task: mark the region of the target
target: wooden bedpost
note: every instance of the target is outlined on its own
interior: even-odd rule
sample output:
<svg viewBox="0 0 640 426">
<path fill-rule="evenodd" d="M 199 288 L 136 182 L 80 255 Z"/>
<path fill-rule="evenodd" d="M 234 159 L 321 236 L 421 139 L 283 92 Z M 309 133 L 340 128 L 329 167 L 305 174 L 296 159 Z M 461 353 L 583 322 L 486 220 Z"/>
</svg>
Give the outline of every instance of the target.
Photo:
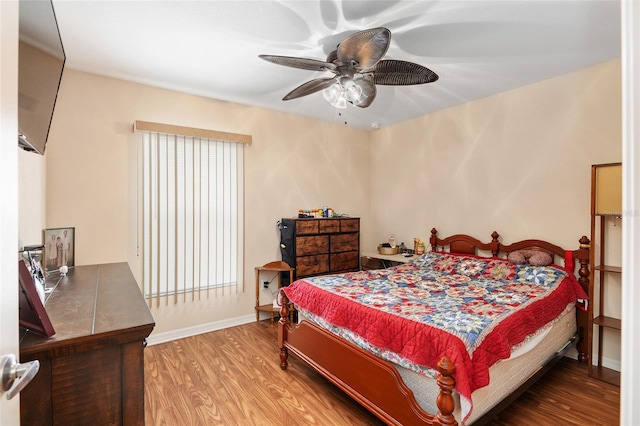
<svg viewBox="0 0 640 426">
<path fill-rule="evenodd" d="M 431 233 L 430 239 L 431 251 L 437 251 L 437 232 L 436 228 L 432 228 Z"/>
<path fill-rule="evenodd" d="M 445 355 L 438 363 L 437 368 L 440 374 L 438 375 L 437 382 L 440 388 L 440 392 L 436 400 L 436 404 L 438 408 L 438 412 L 434 419 L 433 424 L 442 426 L 457 425 L 457 423 L 452 413 L 454 409 L 455 403 L 451 394 L 455 386 L 455 381 L 452 376 L 455 371 L 455 366 Z"/>
<path fill-rule="evenodd" d="M 594 295 L 590 294 L 590 271 L 589 267 L 590 259 L 590 241 L 588 237 L 582 236 L 579 241 L 580 245 L 576 255 L 578 261 L 580 265 L 578 271 L 578 281 L 589 298 L 588 302 L 589 304 L 587 312 L 579 309 L 577 312 L 578 340 L 576 346 L 578 353 L 578 362 L 585 363 L 591 362 L 588 355 L 589 351 L 591 334 L 589 323 L 589 313 L 592 308 L 591 305 L 594 299 Z"/>
<path fill-rule="evenodd" d="M 290 322 L 289 317 L 290 313 L 289 308 L 289 301 L 283 289 L 279 289 L 279 293 L 281 297 L 281 301 L 280 318 L 278 322 L 278 344 L 280 348 L 280 366 L 282 370 L 286 370 L 288 363 L 288 351 L 285 344 L 288 329 Z"/>
<path fill-rule="evenodd" d="M 499 239 L 500 235 L 496 232 L 498 231 L 493 231 L 491 235 L 492 239 L 491 243 L 490 244 L 490 249 L 493 257 L 497 257 L 499 253 L 500 247 Z"/>
</svg>

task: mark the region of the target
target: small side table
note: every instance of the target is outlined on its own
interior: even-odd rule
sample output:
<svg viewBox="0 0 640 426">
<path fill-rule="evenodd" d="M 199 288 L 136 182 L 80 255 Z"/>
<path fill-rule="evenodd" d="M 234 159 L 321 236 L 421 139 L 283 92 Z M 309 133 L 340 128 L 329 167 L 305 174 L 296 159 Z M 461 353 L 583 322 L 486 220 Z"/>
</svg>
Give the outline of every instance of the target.
<svg viewBox="0 0 640 426">
<path fill-rule="evenodd" d="M 280 311 L 279 307 L 274 307 L 272 303 L 264 305 L 260 305 L 260 272 L 264 271 L 267 272 L 276 272 L 278 277 L 278 292 L 282 286 L 282 272 L 289 272 L 289 277 L 293 278 L 295 269 L 285 262 L 281 261 L 273 261 L 275 262 L 270 262 L 260 267 L 255 267 L 256 279 L 256 285 L 255 289 L 256 293 L 256 302 L 255 306 L 256 314 L 256 321 L 259 321 L 260 312 L 271 312 L 271 321 L 273 324 L 275 315 Z"/>
</svg>

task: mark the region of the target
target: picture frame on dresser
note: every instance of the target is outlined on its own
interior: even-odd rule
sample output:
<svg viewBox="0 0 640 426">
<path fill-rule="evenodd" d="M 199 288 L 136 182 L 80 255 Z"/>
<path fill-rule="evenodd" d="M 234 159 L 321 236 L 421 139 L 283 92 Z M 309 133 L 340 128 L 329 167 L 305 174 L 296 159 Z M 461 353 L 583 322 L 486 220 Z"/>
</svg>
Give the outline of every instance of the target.
<svg viewBox="0 0 640 426">
<path fill-rule="evenodd" d="M 60 267 L 65 266 L 69 268 L 73 267 L 75 263 L 75 227 L 64 227 L 62 228 L 54 228 L 44 229 L 43 234 L 43 238 L 44 250 L 42 262 L 46 272 L 57 271 Z"/>
<path fill-rule="evenodd" d="M 33 277 L 26 264 L 23 260 L 19 260 L 18 270 L 19 268 L 19 325 L 24 328 L 49 338 L 55 334 L 55 330 L 45 309 L 43 298 L 38 291 Z"/>
</svg>

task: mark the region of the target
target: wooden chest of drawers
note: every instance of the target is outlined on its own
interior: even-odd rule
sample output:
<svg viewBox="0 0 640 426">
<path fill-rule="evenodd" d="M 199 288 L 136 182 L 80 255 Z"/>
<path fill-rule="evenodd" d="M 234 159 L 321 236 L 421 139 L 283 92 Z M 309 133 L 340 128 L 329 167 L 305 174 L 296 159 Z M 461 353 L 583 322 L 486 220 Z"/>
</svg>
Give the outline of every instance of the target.
<svg viewBox="0 0 640 426">
<path fill-rule="evenodd" d="M 360 218 L 291 219 L 283 218 L 281 222 L 281 249 L 283 261 L 295 268 L 295 279 L 308 276 L 355 271 L 359 270 L 359 240 Z"/>
<path fill-rule="evenodd" d="M 48 339 L 29 331 L 23 333 L 20 344 L 20 362 L 39 360 L 41 369 L 31 383 L 21 392 L 20 401 L 21 425 L 137 425 L 144 426 L 144 354 L 145 340 L 155 326 L 154 320 L 127 263 L 78 266 L 70 269 L 67 276 L 49 284 L 56 286 L 46 302 L 46 309 L 56 333 Z"/>
</svg>

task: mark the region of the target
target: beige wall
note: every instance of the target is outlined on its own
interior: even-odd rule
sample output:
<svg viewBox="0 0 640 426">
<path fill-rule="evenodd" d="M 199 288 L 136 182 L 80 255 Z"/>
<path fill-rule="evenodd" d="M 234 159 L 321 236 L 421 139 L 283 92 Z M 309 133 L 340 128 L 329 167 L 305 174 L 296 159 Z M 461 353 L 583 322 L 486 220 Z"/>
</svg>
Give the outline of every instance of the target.
<svg viewBox="0 0 640 426">
<path fill-rule="evenodd" d="M 371 187 L 375 189 L 372 193 L 371 209 L 376 241 L 384 238 L 388 232 L 396 232 L 399 239 L 428 238 L 431 227 L 437 227 L 442 235 L 459 232 L 487 238 L 496 229 L 506 242 L 534 236 L 544 237 L 560 245 L 575 246 L 580 236 L 590 233 L 590 164 L 621 161 L 620 61 L 614 61 L 432 114 L 372 133 Z M 400 177 L 389 178 L 391 172 Z"/>
<path fill-rule="evenodd" d="M 41 155 L 18 149 L 18 202 L 19 220 L 18 237 L 19 247 L 40 244 L 43 242 L 43 230 L 46 224 L 46 211 L 45 207 L 46 197 L 45 189 L 46 167 L 45 157 Z"/>
<path fill-rule="evenodd" d="M 581 235 L 589 235 L 589 184 L 591 164 L 621 160 L 620 61 L 613 61 L 372 132 L 364 132 L 258 108 L 221 102 L 66 69 L 47 151 L 47 227 L 76 226 L 76 264 L 128 261 L 137 276 L 135 201 L 135 136 L 131 131 L 134 120 L 156 121 L 253 135 L 253 144 L 245 150 L 245 292 L 232 296 L 151 309 L 158 324 L 155 333 L 168 333 L 183 328 L 197 328 L 205 324 L 244 321 L 254 313 L 254 267 L 279 258 L 277 219 L 297 213 L 297 209 L 328 205 L 362 219 L 362 251 L 370 252 L 392 232 L 409 245 L 415 236 L 427 240 L 431 227 L 437 227 L 443 235 L 460 232 L 486 238 L 495 228 L 506 242 L 535 237 L 547 239 L 561 246 L 574 247 Z M 618 359 L 615 340 L 611 357 Z"/>
<path fill-rule="evenodd" d="M 299 208 L 331 206 L 338 211 L 362 218 L 364 234 L 368 231 L 370 182 L 369 169 L 369 138 L 367 133 L 336 125 L 253 107 L 227 103 L 71 70 L 65 70 L 47 151 L 47 227 L 75 226 L 76 230 L 76 265 L 128 261 L 136 276 L 140 277 L 136 246 L 136 217 L 135 142 L 138 136 L 132 133 L 132 124 L 136 119 L 253 135 L 253 144 L 245 149 L 245 244 L 244 293 L 230 296 L 151 309 L 158 325 L 154 333 L 165 332 L 254 315 L 254 267 L 280 258 L 277 220 L 296 215 Z"/>
</svg>

